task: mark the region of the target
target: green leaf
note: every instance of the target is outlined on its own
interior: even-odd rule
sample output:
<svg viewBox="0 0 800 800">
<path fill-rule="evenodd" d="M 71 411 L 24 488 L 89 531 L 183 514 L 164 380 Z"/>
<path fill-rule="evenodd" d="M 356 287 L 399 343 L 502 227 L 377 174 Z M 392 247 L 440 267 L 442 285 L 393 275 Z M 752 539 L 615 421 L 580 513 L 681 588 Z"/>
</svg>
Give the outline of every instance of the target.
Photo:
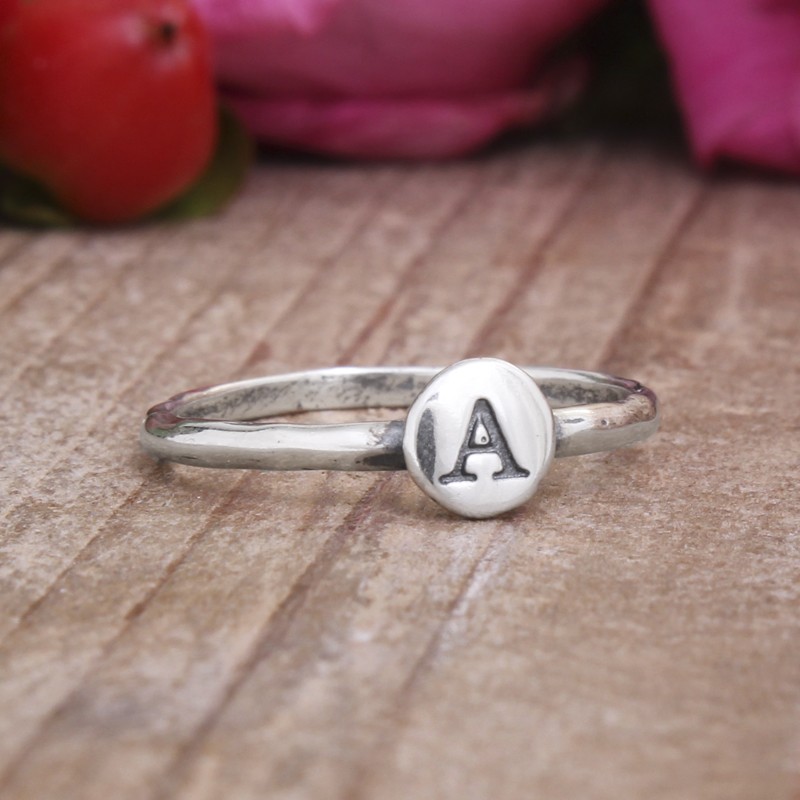
<svg viewBox="0 0 800 800">
<path fill-rule="evenodd" d="M 0 215 L 11 221 L 37 227 L 64 227 L 75 223 L 75 218 L 60 206 L 45 188 L 32 179 L 14 172 L 0 165 Z"/>
<path fill-rule="evenodd" d="M 205 171 L 190 188 L 175 200 L 158 210 L 152 217 L 158 220 L 176 220 L 196 218 L 214 213 L 228 203 L 241 185 L 253 160 L 255 149 L 251 139 L 237 118 L 228 110 L 221 108 L 220 113 L 218 142 L 214 155 Z"/>
</svg>

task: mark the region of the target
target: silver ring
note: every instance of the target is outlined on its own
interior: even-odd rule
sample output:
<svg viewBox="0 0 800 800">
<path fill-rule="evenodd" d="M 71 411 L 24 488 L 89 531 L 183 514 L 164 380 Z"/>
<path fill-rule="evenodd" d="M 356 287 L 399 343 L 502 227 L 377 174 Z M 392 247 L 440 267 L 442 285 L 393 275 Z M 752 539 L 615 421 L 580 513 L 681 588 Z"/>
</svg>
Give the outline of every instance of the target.
<svg viewBox="0 0 800 800">
<path fill-rule="evenodd" d="M 408 470 L 416 483 L 430 497 L 452 512 L 471 518 L 488 518 L 519 506 L 531 498 L 554 458 L 618 449 L 644 439 L 657 431 L 659 419 L 656 395 L 637 382 L 598 373 L 539 367 L 520 368 L 494 357 L 463 360 L 445 369 L 420 367 L 330 368 L 237 382 L 182 393 L 149 410 L 139 437 L 143 448 L 157 458 L 200 467 L 270 470 Z M 262 420 L 305 411 L 408 406 L 406 420 L 331 424 L 294 424 Z"/>
</svg>

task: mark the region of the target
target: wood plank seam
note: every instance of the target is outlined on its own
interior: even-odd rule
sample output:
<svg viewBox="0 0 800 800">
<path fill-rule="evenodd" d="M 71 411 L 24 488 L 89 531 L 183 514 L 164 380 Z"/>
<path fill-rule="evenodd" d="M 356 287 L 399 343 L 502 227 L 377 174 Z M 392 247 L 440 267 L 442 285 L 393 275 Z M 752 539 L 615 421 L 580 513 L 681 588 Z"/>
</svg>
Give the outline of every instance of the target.
<svg viewBox="0 0 800 800">
<path fill-rule="evenodd" d="M 313 276 L 275 324 L 269 327 L 268 331 L 258 337 L 251 348 L 248 356 L 238 366 L 234 375 L 240 376 L 253 368 L 267 344 L 267 340 L 271 332 L 290 319 L 305 303 L 307 298 L 320 286 L 328 271 L 332 268 L 341 260 L 352 245 L 369 227 L 376 208 L 369 208 L 361 221 L 351 232 L 335 253 L 325 260 L 321 268 L 315 271 Z M 385 191 L 380 196 L 380 200 L 385 201 L 391 193 L 391 188 L 387 187 Z"/>
<path fill-rule="evenodd" d="M 173 560 L 168 563 L 158 581 L 153 585 L 140 602 L 130 609 L 125 616 L 124 621 L 117 634 L 102 647 L 96 658 L 86 673 L 70 693 L 48 714 L 43 718 L 35 734 L 26 741 L 16 755 L 4 769 L 0 770 L 0 794 L 13 779 L 17 768 L 35 748 L 42 731 L 62 714 L 81 687 L 85 679 L 90 675 L 95 664 L 101 662 L 112 649 L 116 642 L 143 611 L 149 602 L 180 566 L 186 558 L 192 548 L 226 511 L 235 499 L 240 480 L 227 493 L 220 502 L 211 509 L 202 526 L 190 536 L 184 549 L 179 552 Z M 38 607 L 45 600 L 45 594 L 34 606 Z M 65 572 L 69 571 L 75 563 L 77 557 Z M 26 618 L 34 609 L 33 605 Z"/>
<path fill-rule="evenodd" d="M 511 546 L 516 537 L 513 521 L 503 520 L 498 525 L 494 536 L 489 540 L 464 577 L 450 602 L 441 622 L 429 639 L 418 660 L 414 662 L 392 704 L 394 711 L 392 717 L 395 722 L 391 729 L 384 727 L 373 746 L 352 771 L 349 783 L 342 796 L 350 800 L 369 800 L 365 792 L 369 776 L 380 772 L 384 767 L 385 762 L 407 724 L 407 713 L 418 685 L 435 663 L 452 621 L 464 606 L 472 588 L 485 570 L 486 564 Z"/>
<path fill-rule="evenodd" d="M 557 238 L 562 228 L 566 225 L 576 212 L 581 198 L 601 169 L 601 159 L 597 155 L 584 177 L 574 202 L 564 208 L 556 223 L 530 260 L 526 269 L 521 272 L 517 280 L 500 305 L 477 333 L 472 341 L 466 349 L 465 358 L 486 354 L 484 344 L 491 334 L 512 311 L 523 289 L 528 286 L 545 264 L 548 252 Z"/>
<path fill-rule="evenodd" d="M 0 314 L 4 313 L 18 304 L 40 284 L 47 280 L 64 262 L 68 260 L 70 256 L 64 256 L 54 260 L 41 275 L 29 284 L 24 284 L 17 293 L 10 293 L 4 297 L 0 303 Z M 35 240 L 31 238 L 21 242 L 0 258 L 0 270 L 4 265 L 12 263 L 20 255 L 31 248 Z"/>
<path fill-rule="evenodd" d="M 106 300 L 117 287 L 116 281 L 123 279 L 125 275 L 137 267 L 137 259 L 133 259 L 122 266 L 114 282 L 109 282 L 84 305 L 74 308 L 72 313 L 62 326 L 51 330 L 47 339 L 41 346 L 26 353 L 26 358 L 19 363 L 16 368 L 3 375 L 0 385 L 0 400 L 11 387 L 15 381 L 52 347 L 53 343 L 68 336 L 73 327 L 88 314 Z M 45 275 L 38 283 L 43 283 L 49 279 L 55 269 L 63 267 L 70 259 L 66 258 L 55 264 L 53 269 Z M 153 248 L 153 242 L 149 247 L 145 247 L 140 255 L 145 258 Z M 28 291 L 32 291 L 39 284 L 33 284 Z M 8 308 L 1 312 L 7 313 Z"/>
<path fill-rule="evenodd" d="M 396 305 L 400 297 L 402 287 L 409 284 L 424 267 L 426 263 L 428 254 L 421 250 L 408 266 L 398 277 L 395 283 L 395 288 L 379 306 L 361 329 L 343 351 L 341 356 L 337 360 L 337 365 L 349 365 L 359 351 L 367 341 L 375 328 L 389 313 Z M 466 192 L 459 203 L 454 204 L 449 213 L 443 217 L 431 232 L 431 241 L 436 241 L 453 222 L 470 202 L 472 198 Z M 480 191 L 481 183 L 475 188 Z"/>
<path fill-rule="evenodd" d="M 696 189 L 679 223 L 670 237 L 635 300 L 630 306 L 615 335 L 610 339 L 596 367 L 600 371 L 617 369 L 614 357 L 622 342 L 626 341 L 633 334 L 635 320 L 639 317 L 642 308 L 656 291 L 664 278 L 664 272 L 674 257 L 684 236 L 707 202 L 709 197 L 708 184 L 700 184 Z"/>
<path fill-rule="evenodd" d="M 335 567 L 335 558 L 356 530 L 374 511 L 374 503 L 383 492 L 390 479 L 388 474 L 374 479 L 347 516 L 326 541 L 318 554 L 291 587 L 289 592 L 263 624 L 247 657 L 239 664 L 220 701 L 203 719 L 194 732 L 179 749 L 174 759 L 162 777 L 160 786 L 150 796 L 150 800 L 170 800 L 182 781 L 185 772 L 209 731 L 213 728 L 219 716 L 259 662 L 277 649 L 295 617 L 302 611 L 306 597 L 319 581 Z"/>
<path fill-rule="evenodd" d="M 32 234 L 27 234 L 0 255 L 0 269 L 11 262 L 26 249 L 31 245 L 34 240 Z"/>
</svg>

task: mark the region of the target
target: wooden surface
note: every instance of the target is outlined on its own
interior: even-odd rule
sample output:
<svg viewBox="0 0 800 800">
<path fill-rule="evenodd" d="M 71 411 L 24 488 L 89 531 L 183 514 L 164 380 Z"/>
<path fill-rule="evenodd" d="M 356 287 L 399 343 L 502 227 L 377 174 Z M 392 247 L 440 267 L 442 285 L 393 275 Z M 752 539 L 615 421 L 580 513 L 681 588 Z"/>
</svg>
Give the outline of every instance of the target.
<svg viewBox="0 0 800 800">
<path fill-rule="evenodd" d="M 177 227 L 147 227 L 115 232 L 0 233 L 0 581 L 0 796 L 5 800 L 250 800 L 598 799 L 796 800 L 800 795 L 800 187 L 747 177 L 703 180 L 681 159 L 645 148 L 543 143 L 468 162 L 432 167 L 264 164 L 225 216 Z M 472 522 L 453 518 L 421 495 L 405 474 L 246 474 L 157 465 L 137 450 L 136 429 L 146 407 L 192 385 L 335 363 L 442 364 L 477 353 L 516 361 L 606 370 L 644 380 L 662 396 L 665 424 L 655 440 L 627 451 L 559 461 L 531 505 L 497 521 Z"/>
</svg>

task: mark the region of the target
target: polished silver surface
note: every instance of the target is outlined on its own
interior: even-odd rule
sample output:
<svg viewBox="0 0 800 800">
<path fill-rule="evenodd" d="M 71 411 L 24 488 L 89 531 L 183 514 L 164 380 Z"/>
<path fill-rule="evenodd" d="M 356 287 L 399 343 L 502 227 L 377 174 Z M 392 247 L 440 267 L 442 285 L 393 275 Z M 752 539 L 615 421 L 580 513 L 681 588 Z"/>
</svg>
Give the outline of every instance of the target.
<svg viewBox="0 0 800 800">
<path fill-rule="evenodd" d="M 474 518 L 490 517 L 519 506 L 531 498 L 554 458 L 555 426 L 552 411 L 543 393 L 529 375 L 518 367 L 497 359 L 482 358 L 462 361 L 442 371 L 420 393 L 407 413 L 403 446 L 406 466 L 416 484 L 434 500 L 455 513 Z"/>
<path fill-rule="evenodd" d="M 393 470 L 406 468 L 407 448 L 404 454 L 405 421 L 340 423 L 323 425 L 264 421 L 268 418 L 307 411 L 380 407 L 409 407 L 443 369 L 418 367 L 337 367 L 238 382 L 186 392 L 150 409 L 142 427 L 140 438 L 143 448 L 156 457 L 194 466 L 270 470 Z M 658 426 L 656 395 L 636 382 L 597 373 L 539 367 L 511 368 L 529 375 L 552 411 L 553 450 L 556 457 L 616 449 L 637 442 L 654 433 Z M 508 442 L 520 440 L 518 416 L 508 418 L 495 415 Z M 473 385 L 465 397 L 481 400 L 498 387 Z M 449 433 L 446 447 L 462 447 L 464 435 Z M 472 359 L 459 364 L 506 364 L 495 359 Z M 475 402 L 463 421 L 465 426 L 472 420 Z M 465 401 L 457 415 L 464 416 Z"/>
</svg>

